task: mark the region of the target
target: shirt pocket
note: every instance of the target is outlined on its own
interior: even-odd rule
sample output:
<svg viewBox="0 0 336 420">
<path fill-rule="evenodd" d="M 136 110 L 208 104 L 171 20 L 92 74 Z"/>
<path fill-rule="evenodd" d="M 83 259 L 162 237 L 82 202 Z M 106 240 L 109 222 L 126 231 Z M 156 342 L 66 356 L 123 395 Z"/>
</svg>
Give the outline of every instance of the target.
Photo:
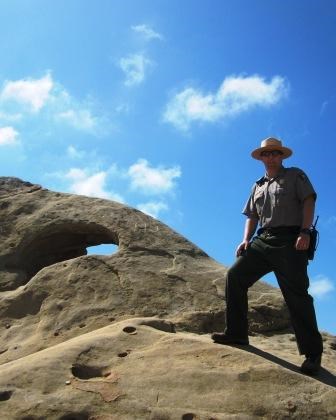
<svg viewBox="0 0 336 420">
<path fill-rule="evenodd" d="M 263 207 L 264 205 L 265 197 L 265 193 L 264 189 L 262 189 L 258 191 L 257 190 L 254 196 L 255 208 L 256 206 L 257 213 L 259 217 L 261 216 Z"/>
<path fill-rule="evenodd" d="M 274 193 L 274 205 L 282 207 L 287 205 L 288 198 L 288 194 L 285 188 L 282 187 L 278 187 Z"/>
</svg>

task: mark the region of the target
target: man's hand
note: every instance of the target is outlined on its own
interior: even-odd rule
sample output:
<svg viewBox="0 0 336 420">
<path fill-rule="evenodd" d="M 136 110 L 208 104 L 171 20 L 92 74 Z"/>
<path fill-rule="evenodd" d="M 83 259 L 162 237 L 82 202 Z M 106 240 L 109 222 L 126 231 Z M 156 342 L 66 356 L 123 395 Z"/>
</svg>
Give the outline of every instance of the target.
<svg viewBox="0 0 336 420">
<path fill-rule="evenodd" d="M 243 254 L 246 250 L 249 244 L 249 241 L 244 241 L 240 244 L 239 244 L 236 250 L 236 257 L 242 256 Z"/>
<path fill-rule="evenodd" d="M 300 234 L 297 239 L 295 246 L 296 250 L 303 251 L 308 249 L 309 248 L 310 240 L 310 236 L 309 234 L 301 233 Z"/>
</svg>

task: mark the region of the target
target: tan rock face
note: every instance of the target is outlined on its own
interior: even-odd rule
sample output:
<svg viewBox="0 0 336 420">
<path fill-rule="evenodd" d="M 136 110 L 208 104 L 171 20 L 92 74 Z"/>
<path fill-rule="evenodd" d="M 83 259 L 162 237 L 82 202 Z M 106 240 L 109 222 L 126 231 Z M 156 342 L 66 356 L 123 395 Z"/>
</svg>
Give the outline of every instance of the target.
<svg viewBox="0 0 336 420">
<path fill-rule="evenodd" d="M 224 281 L 226 268 L 206 255 L 202 250 L 162 223 L 130 207 L 111 201 L 48 191 L 39 186 L 16 179 L 0 177 L 0 364 L 0 412 L 6 408 L 9 418 L 23 419 L 26 412 L 34 418 L 77 419 L 208 418 L 224 418 L 241 413 L 251 417 L 269 408 L 258 409 L 258 404 L 241 412 L 234 408 L 236 398 L 226 396 L 221 405 L 217 396 L 210 399 L 203 394 L 210 385 L 210 376 L 201 386 L 191 382 L 201 370 L 220 368 L 222 362 L 212 355 L 218 351 L 218 345 L 213 345 L 207 336 L 195 336 L 224 329 Z M 260 282 L 250 290 L 250 327 L 252 335 L 287 330 L 290 324 L 285 305 L 278 290 Z M 146 326 L 140 346 L 137 329 L 115 334 L 122 322 L 135 316 L 151 326 Z M 88 246 L 109 243 L 117 245 L 119 250 L 111 256 L 86 255 Z M 229 375 L 229 382 L 235 386 L 253 382 L 256 374 L 246 368 L 242 374 L 246 381 Z M 242 363 L 252 367 L 257 356 L 243 353 L 239 363 L 234 359 L 226 366 L 229 370 Z M 133 349 L 127 345 L 132 336 L 138 356 L 128 365 Z M 195 401 L 185 405 L 188 387 Z M 101 343 L 99 338 L 104 326 L 110 331 Z M 182 392 L 184 380 L 178 377 L 178 372 L 185 374 L 187 388 Z M 154 390 L 159 384 L 165 389 L 159 396 Z M 225 381 L 223 376 L 212 371 L 216 378 Z M 297 374 L 299 383 L 309 380 Z M 252 399 L 252 387 L 245 398 Z M 210 391 L 223 396 L 217 388 Z M 115 361 L 124 368 L 115 369 Z M 170 373 L 168 359 L 174 368 Z M 284 374 L 277 370 L 273 377 Z M 144 371 L 150 375 L 145 380 Z"/>
</svg>

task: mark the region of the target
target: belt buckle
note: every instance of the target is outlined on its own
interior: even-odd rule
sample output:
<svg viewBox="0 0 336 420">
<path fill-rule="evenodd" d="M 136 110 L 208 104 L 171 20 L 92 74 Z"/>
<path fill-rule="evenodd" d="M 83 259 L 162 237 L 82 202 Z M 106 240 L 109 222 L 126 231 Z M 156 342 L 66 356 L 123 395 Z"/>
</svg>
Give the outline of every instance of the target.
<svg viewBox="0 0 336 420">
<path fill-rule="evenodd" d="M 267 229 L 265 229 L 264 233 L 266 238 L 273 236 L 272 235 L 272 231 Z"/>
</svg>

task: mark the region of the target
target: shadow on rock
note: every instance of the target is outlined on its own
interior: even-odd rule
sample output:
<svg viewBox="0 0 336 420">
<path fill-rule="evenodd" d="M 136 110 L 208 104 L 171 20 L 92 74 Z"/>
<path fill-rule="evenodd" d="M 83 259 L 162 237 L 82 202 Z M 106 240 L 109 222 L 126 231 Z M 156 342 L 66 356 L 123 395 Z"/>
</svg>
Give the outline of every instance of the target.
<svg viewBox="0 0 336 420">
<path fill-rule="evenodd" d="M 280 358 L 279 357 L 251 345 L 246 347 L 238 346 L 243 350 L 256 355 L 262 357 L 267 360 L 294 372 L 299 373 L 303 375 L 300 371 L 298 366 L 292 363 Z M 336 376 L 324 368 L 322 366 L 318 375 L 311 378 L 325 384 L 336 388 Z"/>
</svg>

